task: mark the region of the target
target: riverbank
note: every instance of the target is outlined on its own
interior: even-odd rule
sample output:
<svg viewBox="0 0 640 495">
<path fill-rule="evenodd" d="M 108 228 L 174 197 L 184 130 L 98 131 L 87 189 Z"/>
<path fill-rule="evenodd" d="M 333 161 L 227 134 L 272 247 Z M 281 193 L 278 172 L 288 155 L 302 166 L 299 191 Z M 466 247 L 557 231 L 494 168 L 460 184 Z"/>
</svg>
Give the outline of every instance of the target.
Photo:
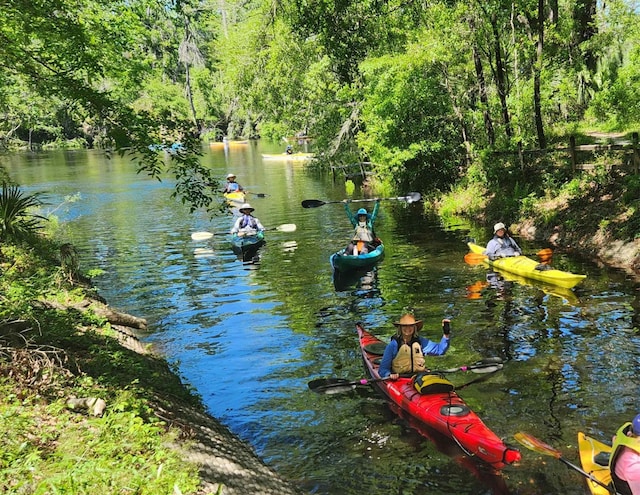
<svg viewBox="0 0 640 495">
<path fill-rule="evenodd" d="M 499 187 L 487 185 L 480 181 L 468 183 L 437 200 L 431 207 L 443 218 L 452 217 L 470 218 L 476 224 L 486 226 L 487 238 L 491 236 L 491 226 L 498 222 L 505 223 L 512 234 L 537 243 L 542 246 L 568 252 L 604 265 L 622 269 L 636 278 L 640 277 L 640 213 L 639 205 L 640 187 L 640 175 L 621 169 L 609 169 L 603 165 L 592 172 L 584 172 L 561 182 L 551 176 L 543 175 L 549 184 L 558 184 L 555 188 L 546 187 L 522 197 L 523 191 L 529 190 L 517 181 L 511 185 L 507 182 Z M 546 182 L 532 172 L 530 177 L 522 177 L 523 182 Z"/>
<path fill-rule="evenodd" d="M 146 320 L 113 309 L 92 289 L 86 278 L 65 270 L 51 244 L 41 239 L 35 246 L 0 244 L 0 415 L 3 419 L 0 441 L 0 492 L 19 494 L 63 492 L 71 495 L 89 492 L 106 493 L 225 495 L 245 494 L 294 495 L 302 493 L 261 461 L 252 448 L 207 413 L 200 398 L 184 384 L 163 358 L 139 340 L 136 333 L 146 330 Z"/>
</svg>

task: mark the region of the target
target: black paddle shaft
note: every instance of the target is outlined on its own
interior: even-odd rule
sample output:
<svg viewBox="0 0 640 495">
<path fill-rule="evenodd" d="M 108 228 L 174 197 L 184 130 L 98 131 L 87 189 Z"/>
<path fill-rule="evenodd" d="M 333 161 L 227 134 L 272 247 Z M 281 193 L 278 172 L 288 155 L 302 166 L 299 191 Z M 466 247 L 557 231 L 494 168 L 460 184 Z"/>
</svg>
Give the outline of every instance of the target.
<svg viewBox="0 0 640 495">
<path fill-rule="evenodd" d="M 387 198 L 371 198 L 363 199 L 347 200 L 346 202 L 350 203 L 363 202 L 370 202 L 386 200 L 393 200 L 406 201 L 409 203 L 420 201 L 421 197 L 421 194 L 417 192 L 411 192 L 406 196 Z M 326 201 L 310 199 L 302 201 L 302 208 L 314 208 L 322 206 L 326 204 L 331 204 L 344 203 L 344 200 L 336 201 Z"/>
</svg>

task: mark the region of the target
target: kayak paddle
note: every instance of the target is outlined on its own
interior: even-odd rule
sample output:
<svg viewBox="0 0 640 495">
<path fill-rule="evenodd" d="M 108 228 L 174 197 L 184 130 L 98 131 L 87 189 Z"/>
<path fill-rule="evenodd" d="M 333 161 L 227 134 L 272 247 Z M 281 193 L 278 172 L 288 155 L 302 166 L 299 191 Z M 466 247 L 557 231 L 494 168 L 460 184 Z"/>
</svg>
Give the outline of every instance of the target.
<svg viewBox="0 0 640 495">
<path fill-rule="evenodd" d="M 387 200 L 393 200 L 406 201 L 407 203 L 411 203 L 416 202 L 421 200 L 421 194 L 417 192 L 410 192 L 407 196 L 384 198 L 375 198 L 361 199 L 347 200 L 346 202 L 350 203 L 363 202 L 367 202 Z M 319 200 L 310 199 L 302 201 L 302 208 L 314 208 L 322 206 L 326 204 L 331 204 L 342 203 L 346 201 L 325 201 Z"/>
<path fill-rule="evenodd" d="M 523 432 L 519 432 L 514 435 L 514 437 L 517 441 L 527 448 L 538 453 L 554 457 L 562 462 L 566 465 L 575 470 L 590 480 L 606 489 L 613 495 L 618 495 L 618 492 L 613 488 L 601 482 L 592 475 L 569 461 L 563 458 L 561 452 L 531 435 Z"/>
<path fill-rule="evenodd" d="M 213 233 L 205 231 L 195 232 L 191 234 L 192 240 L 197 241 L 210 239 L 211 237 L 216 236 L 229 235 L 229 232 L 221 232 Z M 276 227 L 264 229 L 266 231 L 292 232 L 296 231 L 297 227 L 296 224 L 283 224 Z"/>
<path fill-rule="evenodd" d="M 363 379 L 351 381 L 345 379 L 337 378 L 316 379 L 309 382 L 308 386 L 310 390 L 317 393 L 334 394 L 349 391 L 354 389 L 358 386 L 363 386 L 378 382 L 389 380 L 390 376 L 385 378 L 367 379 Z M 487 359 L 473 365 L 459 367 L 442 370 L 427 370 L 427 372 L 436 373 L 451 373 L 459 371 L 471 371 L 474 373 L 486 374 L 493 373 L 502 369 L 503 366 L 501 358 L 487 358 Z M 455 389 L 462 388 L 481 379 L 486 379 L 486 377 L 481 377 Z M 401 377 L 408 378 L 415 374 L 402 374 Z"/>
<path fill-rule="evenodd" d="M 369 379 L 362 379 L 353 381 L 349 381 L 345 379 L 336 378 L 318 379 L 313 380 L 308 383 L 309 389 L 314 392 L 324 394 L 335 394 L 353 390 L 358 386 L 363 386 L 378 382 L 390 380 L 390 376 L 385 378 Z"/>
<path fill-rule="evenodd" d="M 481 263 L 489 258 L 484 254 L 475 253 L 467 253 L 464 257 L 465 262 L 472 265 Z M 549 261 L 553 255 L 553 251 L 549 248 L 545 248 L 534 254 L 538 257 L 543 261 Z M 524 254 L 524 256 L 533 256 L 533 254 L 531 255 Z"/>
</svg>

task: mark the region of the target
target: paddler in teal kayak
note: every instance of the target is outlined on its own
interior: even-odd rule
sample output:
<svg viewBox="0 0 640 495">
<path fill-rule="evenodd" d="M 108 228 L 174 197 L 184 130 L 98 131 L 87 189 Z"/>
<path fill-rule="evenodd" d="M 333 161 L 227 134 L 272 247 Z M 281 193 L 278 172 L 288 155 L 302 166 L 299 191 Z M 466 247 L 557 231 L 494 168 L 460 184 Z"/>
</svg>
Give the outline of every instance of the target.
<svg viewBox="0 0 640 495">
<path fill-rule="evenodd" d="M 236 234 L 240 237 L 254 236 L 265 230 L 259 219 L 253 216 L 252 213 L 255 209 L 248 203 L 243 203 L 239 209 L 241 216 L 236 221 L 231 231 L 231 234 Z"/>
<path fill-rule="evenodd" d="M 613 482 L 617 492 L 622 495 L 640 495 L 640 414 L 635 416 L 632 422 L 623 424 L 618 430 L 614 437 L 609 465 Z"/>
<path fill-rule="evenodd" d="M 442 355 L 446 353 L 450 344 L 450 320 L 446 319 L 442 320 L 443 335 L 440 342 L 436 343 L 418 334 L 423 325 L 423 320 L 415 320 L 414 315 L 407 313 L 402 316 L 398 322 L 394 322 L 397 332 L 386 347 L 379 368 L 379 374 L 381 378 L 391 377 L 396 380 L 401 373 L 415 373 L 425 371 L 425 355 Z"/>
<path fill-rule="evenodd" d="M 483 254 L 485 254 L 492 260 L 504 257 L 520 256 L 523 253 L 521 249 L 513 238 L 508 233 L 504 223 L 501 222 L 494 225 L 494 237 L 489 241 Z"/>
<path fill-rule="evenodd" d="M 354 234 L 350 243 L 347 247 L 345 253 L 348 255 L 356 255 L 369 253 L 369 250 L 375 248 L 372 243 L 376 242 L 376 237 L 374 229 L 374 225 L 379 209 L 380 200 L 376 200 L 372 213 L 370 215 L 365 208 L 360 208 L 354 216 L 348 204 L 351 200 L 344 200 L 344 207 L 348 217 L 354 229 Z"/>
</svg>

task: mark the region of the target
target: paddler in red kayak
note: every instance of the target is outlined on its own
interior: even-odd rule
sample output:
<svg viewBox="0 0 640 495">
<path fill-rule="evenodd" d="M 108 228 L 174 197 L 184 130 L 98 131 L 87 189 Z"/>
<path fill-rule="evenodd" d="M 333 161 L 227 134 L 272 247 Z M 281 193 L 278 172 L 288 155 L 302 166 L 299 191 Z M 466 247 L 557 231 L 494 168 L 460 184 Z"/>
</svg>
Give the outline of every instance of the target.
<svg viewBox="0 0 640 495">
<path fill-rule="evenodd" d="M 415 373 L 425 371 L 425 355 L 442 355 L 446 353 L 450 344 L 450 320 L 446 319 L 442 321 L 443 331 L 443 336 L 440 342 L 436 343 L 418 334 L 423 325 L 423 321 L 415 319 L 414 315 L 407 313 L 402 316 L 398 322 L 393 322 L 398 331 L 386 347 L 378 370 L 381 378 L 391 377 L 393 379 L 397 379 L 401 373 Z"/>
</svg>

